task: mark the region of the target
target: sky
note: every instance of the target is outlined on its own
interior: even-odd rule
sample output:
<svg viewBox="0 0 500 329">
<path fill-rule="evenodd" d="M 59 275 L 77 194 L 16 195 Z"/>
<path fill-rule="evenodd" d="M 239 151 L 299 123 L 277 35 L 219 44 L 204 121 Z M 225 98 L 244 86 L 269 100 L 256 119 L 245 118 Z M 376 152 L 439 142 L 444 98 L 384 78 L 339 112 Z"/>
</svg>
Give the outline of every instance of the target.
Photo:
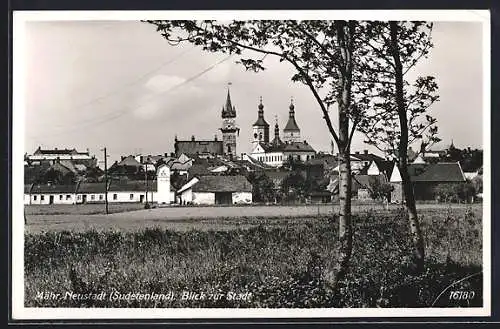
<svg viewBox="0 0 500 329">
<path fill-rule="evenodd" d="M 252 125 L 257 118 L 259 98 L 263 99 L 265 117 L 272 136 L 276 116 L 281 130 L 286 123 L 290 98 L 294 99 L 296 118 L 303 138 L 318 151 L 331 152 L 331 138 L 318 105 L 307 87 L 289 80 L 294 72 L 292 67 L 269 56 L 265 60 L 266 70 L 258 73 L 246 72 L 242 66 L 235 63 L 236 57 L 207 53 L 190 45 L 173 46 L 168 44 L 151 24 L 135 21 L 45 21 L 26 23 L 24 96 L 25 100 L 25 152 L 31 154 L 38 148 L 75 148 L 83 151 L 88 150 L 102 160 L 102 148 L 106 146 L 112 162 L 119 159 L 121 155 L 138 154 L 161 154 L 173 152 L 175 135 L 180 139 L 190 139 L 193 134 L 198 139 L 213 139 L 216 134 L 221 138 L 221 109 L 224 105 L 229 81 L 232 100 L 237 112 L 236 122 L 240 129 L 237 145 L 238 153 L 251 151 Z M 457 147 L 482 148 L 483 94 L 481 22 L 438 22 L 434 24 L 433 36 L 434 48 L 427 59 L 422 60 L 411 75 L 434 75 L 439 86 L 440 101 L 432 106 L 429 113 L 438 119 L 439 135 L 443 141 L 440 146 L 446 147 L 452 140 Z M 363 136 L 356 133 L 351 151 L 376 150 L 363 143 Z M 332 119 L 336 124 L 336 114 L 332 113 Z"/>
</svg>

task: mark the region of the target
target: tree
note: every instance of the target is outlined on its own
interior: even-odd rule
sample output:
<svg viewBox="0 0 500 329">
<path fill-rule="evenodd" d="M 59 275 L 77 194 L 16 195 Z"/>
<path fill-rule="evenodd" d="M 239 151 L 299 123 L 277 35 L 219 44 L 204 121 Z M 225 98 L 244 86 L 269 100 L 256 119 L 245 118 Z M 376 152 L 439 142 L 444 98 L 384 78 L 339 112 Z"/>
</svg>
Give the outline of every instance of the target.
<svg viewBox="0 0 500 329">
<path fill-rule="evenodd" d="M 275 201 L 276 197 L 275 187 L 273 182 L 268 176 L 263 173 L 258 173 L 250 172 L 247 177 L 248 181 L 252 184 L 253 190 L 252 196 L 254 201 L 261 202 L 271 202 Z"/>
<path fill-rule="evenodd" d="M 366 97 L 365 83 L 353 79 L 356 71 L 356 66 L 366 51 L 359 36 L 361 31 L 359 22 L 353 21 L 233 21 L 226 23 L 214 21 L 147 21 L 155 25 L 164 38 L 174 45 L 185 41 L 201 47 L 204 51 L 217 52 L 240 56 L 239 61 L 245 68 L 256 72 L 265 69 L 263 62 L 266 56 L 277 56 L 280 61 L 290 64 L 295 70 L 292 81 L 303 83 L 311 92 L 316 100 L 329 131 L 339 150 L 340 168 L 340 176 L 339 197 L 340 201 L 339 230 L 340 253 L 331 283 L 334 289 L 339 281 L 344 277 L 347 270 L 352 251 L 351 188 L 350 146 L 359 117 L 368 104 Z M 334 129 L 330 116 L 329 107 L 335 104 L 337 108 L 339 125 L 338 130 Z M 241 56 L 244 52 L 260 56 L 254 57 Z"/>
<path fill-rule="evenodd" d="M 367 55 L 362 70 L 367 78 L 373 80 L 372 89 L 371 114 L 364 117 L 359 127 L 367 138 L 365 142 L 378 148 L 391 158 L 395 159 L 401 174 L 406 209 L 408 214 L 411 238 L 413 242 L 415 263 L 419 272 L 423 269 L 425 255 L 423 239 L 416 209 L 414 193 L 408 170 L 408 146 L 417 141 L 422 141 L 423 149 L 441 140 L 437 136 L 437 120 L 427 113 L 430 106 L 438 100 L 436 93 L 438 87 L 433 76 L 418 77 L 414 84 L 410 86 L 406 74 L 418 63 L 420 59 L 426 57 L 433 46 L 431 39 L 432 24 L 421 22 L 392 22 L 371 22 L 366 25 L 366 36 L 370 51 Z"/>
<path fill-rule="evenodd" d="M 369 182 L 369 191 L 370 197 L 374 200 L 381 200 L 385 201 L 390 202 L 391 196 L 391 194 L 394 189 L 394 187 L 390 184 L 386 182 L 381 182 L 379 178 L 377 177 L 370 177 Z"/>
</svg>

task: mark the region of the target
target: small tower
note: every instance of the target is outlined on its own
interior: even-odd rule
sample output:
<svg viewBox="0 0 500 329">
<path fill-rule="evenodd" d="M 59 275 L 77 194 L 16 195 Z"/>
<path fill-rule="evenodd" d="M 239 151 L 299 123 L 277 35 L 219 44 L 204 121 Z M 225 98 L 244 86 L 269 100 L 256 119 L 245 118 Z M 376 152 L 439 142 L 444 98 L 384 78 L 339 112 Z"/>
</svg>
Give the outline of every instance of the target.
<svg viewBox="0 0 500 329">
<path fill-rule="evenodd" d="M 300 129 L 297 124 L 295 118 L 295 113 L 294 109 L 293 98 L 292 97 L 291 102 L 289 108 L 289 118 L 287 123 L 284 129 L 284 141 L 289 143 L 296 142 L 300 141 Z"/>
<path fill-rule="evenodd" d="M 260 102 L 258 106 L 258 117 L 257 121 L 253 124 L 253 139 L 252 146 L 255 147 L 258 143 L 262 142 L 267 144 L 268 142 L 269 144 L 269 124 L 265 121 L 264 116 L 264 106 L 262 102 L 262 97 L 260 97 Z"/>
<path fill-rule="evenodd" d="M 222 119 L 222 126 L 220 129 L 223 136 L 222 140 L 223 144 L 223 154 L 232 157 L 237 155 L 237 151 L 236 147 L 237 145 L 236 141 L 237 133 L 239 136 L 239 128 L 236 127 L 235 118 L 236 120 L 236 109 L 232 104 L 230 94 L 229 87 L 228 85 L 227 96 L 225 106 L 222 107 L 222 111 L 221 115 Z"/>
<path fill-rule="evenodd" d="M 283 144 L 279 136 L 280 134 L 278 122 L 278 119 L 276 115 L 275 120 L 274 137 L 273 141 L 270 143 L 275 146 L 279 146 L 279 145 Z"/>
</svg>

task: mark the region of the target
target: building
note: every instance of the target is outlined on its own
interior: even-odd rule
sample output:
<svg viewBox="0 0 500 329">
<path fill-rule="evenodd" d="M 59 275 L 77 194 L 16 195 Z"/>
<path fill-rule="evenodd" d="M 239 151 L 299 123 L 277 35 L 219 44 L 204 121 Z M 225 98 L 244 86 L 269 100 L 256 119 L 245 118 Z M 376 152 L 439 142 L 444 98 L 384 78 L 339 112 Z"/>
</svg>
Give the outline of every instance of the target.
<svg viewBox="0 0 500 329">
<path fill-rule="evenodd" d="M 54 163 L 58 160 L 69 160 L 75 163 L 82 164 L 88 167 L 93 167 L 97 165 L 97 160 L 94 156 L 90 156 L 88 148 L 86 152 L 78 152 L 75 148 L 71 149 L 60 149 L 56 148 L 52 149 L 43 149 L 39 146 L 37 150 L 31 155 L 26 155 L 25 160 L 28 164 L 37 165 L 46 162 Z"/>
<path fill-rule="evenodd" d="M 211 156 L 223 155 L 224 147 L 223 142 L 218 140 L 217 136 L 212 140 L 196 140 L 194 134 L 190 140 L 179 140 L 175 136 L 174 148 L 175 156 L 178 157 L 182 154 L 184 154 L 191 157 L 196 156 L 202 156 L 206 157 Z"/>
<path fill-rule="evenodd" d="M 465 182 L 466 179 L 459 162 L 438 162 L 440 163 L 422 164 L 412 164 L 408 165 L 408 170 L 413 187 L 416 200 L 436 200 L 436 189 L 442 184 L 459 184 Z M 402 187 L 402 181 L 400 172 L 395 163 L 390 178 L 390 183 L 394 188 L 391 197 L 392 202 L 402 202 L 404 198 Z"/>
<path fill-rule="evenodd" d="M 253 135 L 252 150 L 249 156 L 269 166 L 277 168 L 282 167 L 285 163 L 294 161 L 299 162 L 305 162 L 315 157 L 316 153 L 314 149 L 308 144 L 306 140 L 300 142 L 300 131 L 295 119 L 295 108 L 292 102 L 289 109 L 289 116 L 287 124 L 283 131 L 284 135 L 284 141 L 281 140 L 279 126 L 276 119 L 274 131 L 274 138 L 270 143 L 269 138 L 269 126 L 264 117 L 262 98 L 258 108 L 258 118 L 253 127 Z"/>
<path fill-rule="evenodd" d="M 149 181 L 143 180 L 130 180 L 126 179 L 118 180 L 109 180 L 107 188 L 107 198 L 109 203 L 147 203 L 169 204 L 175 201 L 175 189 L 170 186 L 170 169 L 165 164 L 159 167 L 156 180 Z M 105 183 L 95 183 L 79 182 L 74 184 L 57 185 L 51 184 L 35 184 L 25 185 L 24 190 L 24 204 L 74 204 L 97 203 L 105 203 L 106 187 Z"/>
<path fill-rule="evenodd" d="M 216 176 L 210 175 L 208 176 L 194 177 L 181 188 L 177 192 L 177 203 L 182 204 L 206 205 L 233 204 L 248 204 L 252 203 L 252 185 L 243 175 L 231 176 Z"/>
<path fill-rule="evenodd" d="M 236 108 L 232 105 L 231 101 L 229 87 L 228 89 L 225 107 L 223 106 L 221 115 L 222 119 L 222 126 L 220 129 L 222 133 L 223 137 L 223 154 L 228 156 L 232 158 L 237 156 L 237 143 L 236 138 L 238 133 L 239 136 L 239 129 L 236 125 L 235 118 L 236 120 Z"/>
</svg>

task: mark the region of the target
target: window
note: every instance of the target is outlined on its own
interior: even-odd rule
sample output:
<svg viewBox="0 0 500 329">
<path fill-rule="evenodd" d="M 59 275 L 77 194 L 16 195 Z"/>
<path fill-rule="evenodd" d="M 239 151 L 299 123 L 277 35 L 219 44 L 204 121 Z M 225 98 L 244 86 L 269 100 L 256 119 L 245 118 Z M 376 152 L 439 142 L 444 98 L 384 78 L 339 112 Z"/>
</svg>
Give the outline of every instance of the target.
<svg viewBox="0 0 500 329">
<path fill-rule="evenodd" d="M 95 195 L 92 194 L 91 196 L 91 200 L 95 200 Z"/>
<path fill-rule="evenodd" d="M 63 200 L 63 195 L 59 195 L 59 200 Z"/>
<path fill-rule="evenodd" d="M 130 200 L 133 200 L 133 196 L 135 195 L 131 194 L 130 195 Z"/>
<path fill-rule="evenodd" d="M 78 200 L 81 200 L 82 198 L 81 194 L 80 196 L 79 194 L 77 197 Z"/>
<path fill-rule="evenodd" d="M 34 195 L 33 198 L 34 201 L 38 200 L 37 199 L 37 195 Z"/>
<path fill-rule="evenodd" d="M 99 196 L 99 200 L 103 200 L 104 196 L 102 194 L 100 195 Z"/>
<path fill-rule="evenodd" d="M 41 196 L 40 200 L 43 201 L 44 201 L 45 197 L 44 199 L 44 195 L 41 195 Z"/>
<path fill-rule="evenodd" d="M 66 196 L 66 200 L 70 200 L 71 199 L 71 195 L 67 194 Z"/>
<path fill-rule="evenodd" d="M 113 194 L 113 200 L 117 200 L 117 194 Z"/>
</svg>

